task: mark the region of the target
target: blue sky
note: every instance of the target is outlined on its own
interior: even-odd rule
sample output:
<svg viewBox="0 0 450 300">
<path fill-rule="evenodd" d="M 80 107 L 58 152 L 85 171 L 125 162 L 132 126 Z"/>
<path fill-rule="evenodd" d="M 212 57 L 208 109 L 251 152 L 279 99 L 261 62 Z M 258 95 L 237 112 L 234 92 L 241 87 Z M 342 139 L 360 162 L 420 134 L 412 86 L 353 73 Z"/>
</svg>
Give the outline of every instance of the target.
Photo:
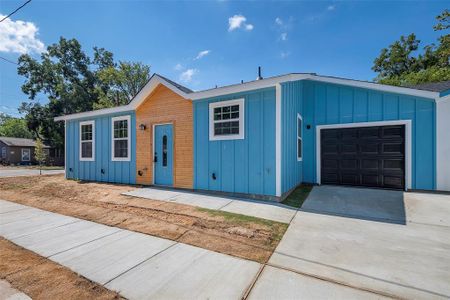
<svg viewBox="0 0 450 300">
<path fill-rule="evenodd" d="M 199 1 L 195 2 L 115 1 L 47 1 L 34 0 L 5 22 L 0 23 L 0 56 L 16 62 L 21 52 L 27 52 L 34 56 L 46 46 L 58 41 L 60 36 L 78 39 L 86 52 L 91 53 L 94 46 L 103 47 L 113 52 L 117 60 L 138 61 L 151 65 L 151 71 L 164 75 L 193 89 L 198 90 L 255 79 L 258 66 L 262 66 L 264 77 L 293 72 L 309 72 L 371 81 L 376 76 L 371 70 L 373 60 L 382 49 L 403 35 L 414 32 L 424 45 L 434 42 L 439 35 L 432 30 L 436 16 L 449 6 L 449 2 L 437 1 L 285 1 L 269 2 Z M 0 111 L 16 115 L 16 109 L 27 97 L 20 91 L 24 79 L 17 75 L 16 66 L 0 59 Z M 8 14 L 25 1 L 0 1 L 0 15 Z M 39 95 L 39 102 L 46 103 L 45 96 Z M 18 43 L 17 34 L 22 39 Z"/>
</svg>

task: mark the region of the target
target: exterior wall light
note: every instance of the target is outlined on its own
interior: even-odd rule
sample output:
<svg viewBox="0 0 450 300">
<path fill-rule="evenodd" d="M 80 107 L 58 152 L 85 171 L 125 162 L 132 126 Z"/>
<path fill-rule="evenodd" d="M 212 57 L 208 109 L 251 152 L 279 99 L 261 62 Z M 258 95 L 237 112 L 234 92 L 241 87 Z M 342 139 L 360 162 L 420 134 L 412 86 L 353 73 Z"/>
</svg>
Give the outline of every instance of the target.
<svg viewBox="0 0 450 300">
<path fill-rule="evenodd" d="M 139 127 L 140 130 L 142 131 L 146 130 L 146 125 L 144 124 L 140 124 Z"/>
</svg>

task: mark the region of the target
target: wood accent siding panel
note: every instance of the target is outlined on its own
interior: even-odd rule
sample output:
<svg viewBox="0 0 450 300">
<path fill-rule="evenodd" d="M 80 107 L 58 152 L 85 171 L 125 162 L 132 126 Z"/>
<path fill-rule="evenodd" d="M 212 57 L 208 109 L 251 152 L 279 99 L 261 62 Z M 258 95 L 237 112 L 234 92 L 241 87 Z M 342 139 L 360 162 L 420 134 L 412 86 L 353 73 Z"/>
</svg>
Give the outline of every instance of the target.
<svg viewBox="0 0 450 300">
<path fill-rule="evenodd" d="M 192 102 L 183 98 L 163 85 L 159 85 L 136 110 L 136 157 L 137 171 L 143 171 L 142 177 L 136 174 L 136 183 L 146 185 L 153 184 L 153 126 L 158 124 L 167 123 L 173 124 L 174 136 L 173 135 L 174 147 L 173 181 L 174 187 L 183 188 L 193 188 L 193 119 Z M 138 128 L 140 124 L 146 124 L 146 130 L 143 131 Z"/>
</svg>

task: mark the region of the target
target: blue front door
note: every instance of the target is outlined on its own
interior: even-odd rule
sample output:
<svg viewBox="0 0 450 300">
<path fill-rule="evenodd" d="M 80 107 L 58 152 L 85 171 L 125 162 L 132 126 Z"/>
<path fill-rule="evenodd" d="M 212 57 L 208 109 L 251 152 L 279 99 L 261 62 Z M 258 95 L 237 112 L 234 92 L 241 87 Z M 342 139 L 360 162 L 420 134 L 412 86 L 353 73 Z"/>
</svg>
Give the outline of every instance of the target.
<svg viewBox="0 0 450 300">
<path fill-rule="evenodd" d="M 165 185 L 169 186 L 173 184 L 173 128 L 171 124 L 165 125 L 155 125 L 154 140 L 155 145 L 154 148 L 154 166 L 155 174 L 154 183 L 158 185 Z"/>
</svg>

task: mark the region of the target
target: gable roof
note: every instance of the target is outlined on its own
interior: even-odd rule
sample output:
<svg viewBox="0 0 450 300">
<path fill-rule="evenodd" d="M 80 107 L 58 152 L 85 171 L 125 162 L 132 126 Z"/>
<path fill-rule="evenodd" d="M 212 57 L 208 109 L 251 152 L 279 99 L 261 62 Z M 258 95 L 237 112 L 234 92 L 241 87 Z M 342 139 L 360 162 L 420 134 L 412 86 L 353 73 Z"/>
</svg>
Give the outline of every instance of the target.
<svg viewBox="0 0 450 300">
<path fill-rule="evenodd" d="M 165 86 L 182 97 L 186 99 L 190 99 L 189 94 L 193 93 L 193 91 L 181 85 L 158 74 L 154 73 L 149 80 L 133 98 L 127 105 L 90 111 L 66 115 L 60 116 L 53 119 L 56 121 L 69 120 L 74 119 L 85 118 L 102 115 L 123 112 L 132 111 L 136 109 L 153 91 L 160 83 Z"/>
<path fill-rule="evenodd" d="M 131 101 L 127 105 L 79 113 L 56 117 L 55 121 L 67 120 L 91 117 L 95 116 L 136 110 L 160 83 L 165 86 L 182 97 L 188 100 L 197 100 L 224 95 L 248 91 L 275 86 L 284 82 L 303 80 L 309 80 L 369 89 L 378 91 L 394 93 L 426 98 L 435 100 L 441 96 L 439 92 L 408 87 L 402 87 L 380 84 L 372 82 L 329 76 L 323 76 L 312 73 L 292 73 L 236 84 L 210 89 L 199 91 L 194 91 L 160 75 L 155 73 L 146 84 Z"/>
<path fill-rule="evenodd" d="M 7 145 L 7 146 L 24 147 L 35 147 L 36 145 L 36 141 L 32 139 L 19 138 L 9 137 L 0 137 L 0 141 Z M 44 148 L 50 148 L 49 146 L 45 145 L 44 144 Z"/>
</svg>

